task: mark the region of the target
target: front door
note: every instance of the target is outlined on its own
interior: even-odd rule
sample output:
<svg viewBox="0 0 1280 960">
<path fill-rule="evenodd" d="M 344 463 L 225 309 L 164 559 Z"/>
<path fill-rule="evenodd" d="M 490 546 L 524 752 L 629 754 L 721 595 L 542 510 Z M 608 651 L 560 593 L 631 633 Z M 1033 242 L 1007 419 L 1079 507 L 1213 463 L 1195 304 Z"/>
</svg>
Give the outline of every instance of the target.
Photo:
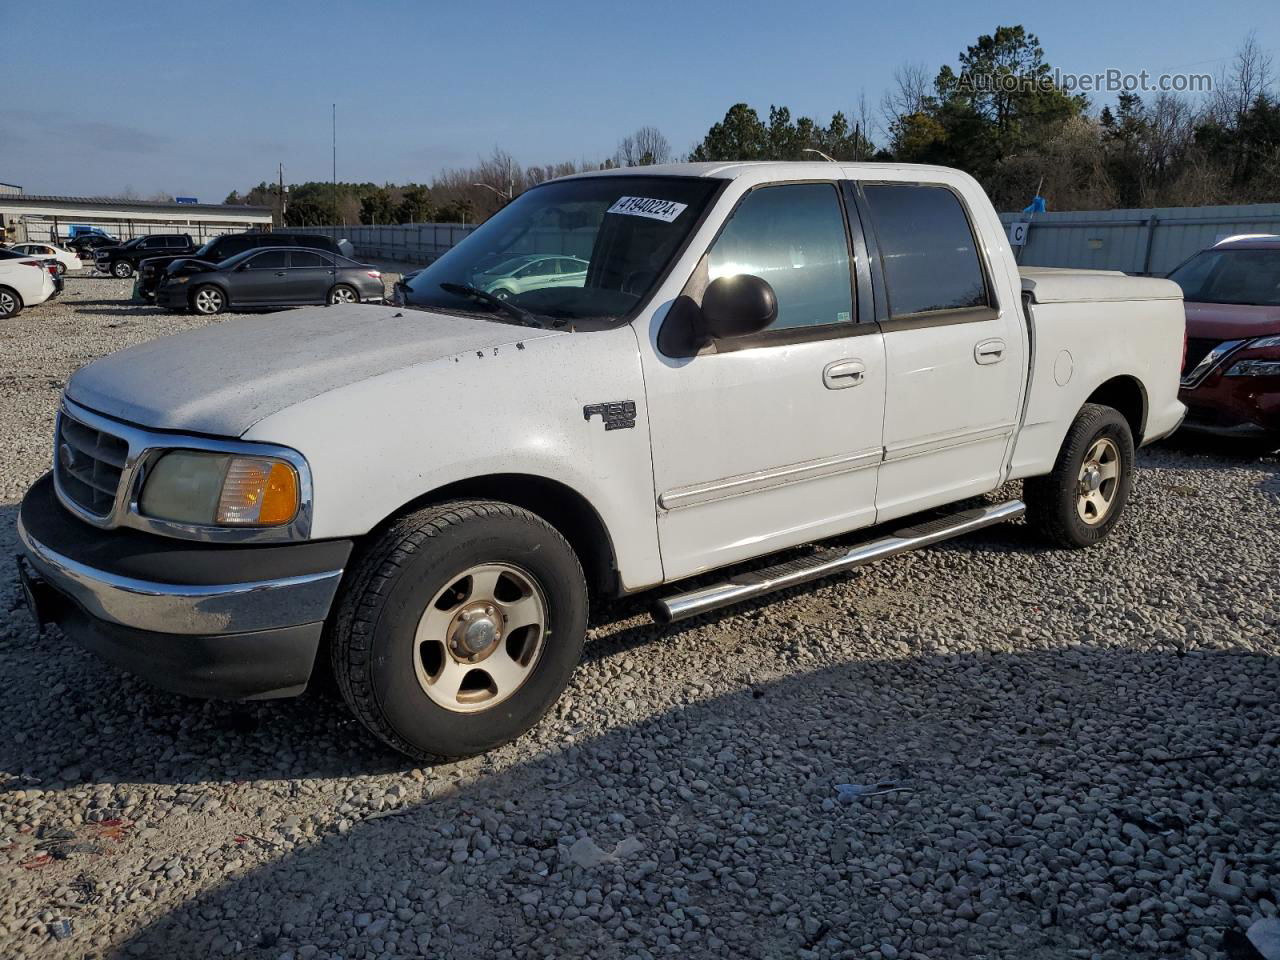
<svg viewBox="0 0 1280 960">
<path fill-rule="evenodd" d="M 719 342 L 691 357 L 671 358 L 656 347 L 644 359 L 658 514 L 658 528 L 665 577 L 670 580 L 873 523 L 885 389 L 883 345 L 876 325 L 857 317 L 845 206 L 835 183 L 765 185 L 747 192 L 699 265 L 695 281 L 739 274 L 759 275 L 773 287 L 778 301 L 778 319 L 765 332 L 743 340 Z"/>
<path fill-rule="evenodd" d="M 284 247 L 267 249 L 248 258 L 241 269 L 235 272 L 230 293 L 232 305 L 266 305 L 285 302 L 288 292 L 288 250 Z"/>
<path fill-rule="evenodd" d="M 865 183 L 861 189 L 869 231 L 878 253 L 879 292 L 888 305 L 881 323 L 886 359 L 885 457 L 877 493 L 878 520 L 883 521 L 990 491 L 998 486 L 1017 419 L 1026 359 L 1021 303 L 999 303 L 993 278 L 978 251 L 968 213 L 958 194 L 943 184 Z"/>
</svg>

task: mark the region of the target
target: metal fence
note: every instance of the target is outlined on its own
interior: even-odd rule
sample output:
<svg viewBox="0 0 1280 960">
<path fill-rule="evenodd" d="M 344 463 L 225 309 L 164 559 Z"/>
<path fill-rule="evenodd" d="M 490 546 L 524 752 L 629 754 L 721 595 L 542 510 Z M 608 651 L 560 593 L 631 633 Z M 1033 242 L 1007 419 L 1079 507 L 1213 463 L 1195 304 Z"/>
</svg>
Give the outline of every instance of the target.
<svg viewBox="0 0 1280 960">
<path fill-rule="evenodd" d="M 1017 222 L 1030 222 L 1025 247 L 1014 248 L 1021 265 L 1111 269 L 1133 274 L 1164 275 L 1193 254 L 1227 236 L 1246 233 L 1280 233 L 1280 203 L 1274 204 L 1056 212 L 1040 213 L 1005 213 L 1000 216 L 1006 227 Z"/>
<path fill-rule="evenodd" d="M 198 244 L 227 233 L 236 233 L 264 227 L 262 223 L 249 221 L 239 222 L 164 221 L 112 220 L 97 218 L 65 219 L 25 217 L 15 222 L 14 242 L 26 241 L 48 243 L 60 243 L 66 241 L 71 223 L 91 225 L 122 241 L 153 234 L 187 234 Z"/>
<path fill-rule="evenodd" d="M 288 232 L 309 233 L 349 239 L 358 257 L 424 264 L 430 263 L 459 242 L 475 229 L 475 225 L 465 225 L 454 223 L 423 223 L 407 225 L 287 227 Z"/>
</svg>

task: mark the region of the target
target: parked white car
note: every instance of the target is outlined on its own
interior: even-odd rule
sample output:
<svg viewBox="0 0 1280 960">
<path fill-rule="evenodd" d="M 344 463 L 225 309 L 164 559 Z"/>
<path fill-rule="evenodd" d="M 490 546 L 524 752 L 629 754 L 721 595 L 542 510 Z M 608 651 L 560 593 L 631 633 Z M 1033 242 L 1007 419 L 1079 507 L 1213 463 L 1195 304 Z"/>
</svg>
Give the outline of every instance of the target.
<svg viewBox="0 0 1280 960">
<path fill-rule="evenodd" d="M 50 244 L 34 242 L 26 242 L 14 245 L 11 249 L 15 252 L 24 255 L 56 260 L 60 266 L 59 273 L 81 270 L 83 263 L 77 254 L 69 250 Z"/>
<path fill-rule="evenodd" d="M 658 621 L 685 618 L 1027 514 L 1049 543 L 1071 548 L 1096 544 L 1120 523 L 1134 478 L 1135 447 L 1172 433 L 1185 413 L 1177 398 L 1184 325 L 1180 288 L 1168 281 L 1089 271 L 1019 270 L 996 212 L 973 178 L 949 168 L 829 163 L 716 163 L 608 171 L 555 180 L 528 190 L 396 292 L 399 306 L 342 305 L 225 322 L 135 346 L 82 368 L 68 380 L 58 419 L 54 469 L 27 492 L 17 522 L 32 609 L 108 660 L 172 690 L 201 696 L 274 697 L 302 692 L 324 654 L 351 709 L 376 736 L 410 756 L 460 756 L 485 750 L 527 731 L 560 696 L 582 651 L 589 598 L 653 590 Z M 472 278 L 532 243 L 549 252 L 590 249 L 582 285 L 540 287 L 499 299 Z M 735 563 L 866 529 L 861 545 L 820 546 L 744 573 Z M 974 501 L 1023 479 L 1022 499 Z"/>
<path fill-rule="evenodd" d="M 19 255 L 10 249 L 0 250 L 0 321 L 17 315 L 23 308 L 40 304 L 55 294 L 56 284 L 46 265 L 40 260 Z"/>
</svg>

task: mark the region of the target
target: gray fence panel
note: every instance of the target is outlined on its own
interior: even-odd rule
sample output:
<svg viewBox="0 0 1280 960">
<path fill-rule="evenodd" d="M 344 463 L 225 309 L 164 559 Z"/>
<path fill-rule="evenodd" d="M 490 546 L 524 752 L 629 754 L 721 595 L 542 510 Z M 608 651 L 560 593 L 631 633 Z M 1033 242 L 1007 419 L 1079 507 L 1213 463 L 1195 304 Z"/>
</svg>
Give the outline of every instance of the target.
<svg viewBox="0 0 1280 960">
<path fill-rule="evenodd" d="M 1016 254 L 1022 265 L 1070 267 L 1118 270 L 1128 273 L 1164 275 L 1193 254 L 1225 236 L 1243 233 L 1280 233 L 1280 204 L 1051 212 L 1039 214 L 1004 213 L 999 216 L 1005 225 L 1019 221 L 1031 221 L 1026 245 Z"/>
<path fill-rule="evenodd" d="M 476 226 L 451 223 L 423 223 L 399 225 L 365 225 L 298 227 L 286 228 L 293 232 L 327 235 L 351 241 L 358 257 L 421 264 L 430 263 L 459 242 L 474 230 Z"/>
</svg>

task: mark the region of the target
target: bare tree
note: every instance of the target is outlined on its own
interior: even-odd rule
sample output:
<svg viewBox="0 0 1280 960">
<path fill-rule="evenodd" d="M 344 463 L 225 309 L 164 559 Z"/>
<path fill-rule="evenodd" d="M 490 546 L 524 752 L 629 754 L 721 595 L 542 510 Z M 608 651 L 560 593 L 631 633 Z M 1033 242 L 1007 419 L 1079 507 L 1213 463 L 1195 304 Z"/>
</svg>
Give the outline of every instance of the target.
<svg viewBox="0 0 1280 960">
<path fill-rule="evenodd" d="M 660 164 L 670 162 L 672 155 L 670 143 L 655 126 L 643 126 L 619 142 L 615 157 L 618 165 L 626 167 Z"/>
<path fill-rule="evenodd" d="M 1273 78 L 1273 61 L 1271 55 L 1259 45 L 1255 31 L 1249 31 L 1229 66 L 1224 66 L 1220 72 L 1215 84 L 1213 104 L 1215 119 L 1224 126 L 1235 126 L 1261 95 L 1269 92 Z"/>
<path fill-rule="evenodd" d="M 894 70 L 893 85 L 882 95 L 881 110 L 882 135 L 889 140 L 904 117 L 922 112 L 931 87 L 930 71 L 927 65 L 918 62 L 903 64 Z"/>
</svg>

